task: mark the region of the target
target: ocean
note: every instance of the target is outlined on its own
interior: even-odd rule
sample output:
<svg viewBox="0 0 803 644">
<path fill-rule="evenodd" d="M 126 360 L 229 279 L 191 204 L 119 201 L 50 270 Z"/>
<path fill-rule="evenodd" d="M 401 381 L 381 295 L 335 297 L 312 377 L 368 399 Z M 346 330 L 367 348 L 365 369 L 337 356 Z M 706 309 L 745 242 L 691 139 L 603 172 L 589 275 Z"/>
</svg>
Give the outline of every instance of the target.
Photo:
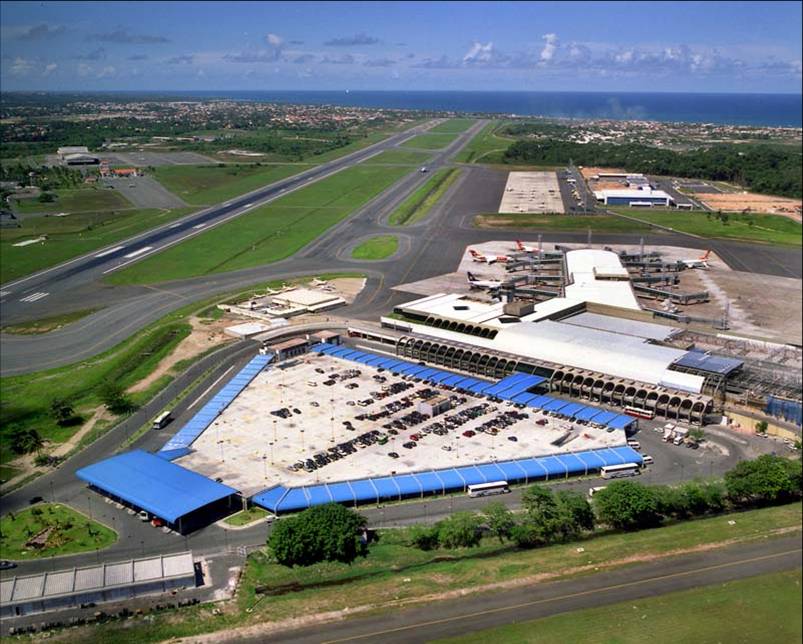
<svg viewBox="0 0 803 644">
<path fill-rule="evenodd" d="M 784 127 L 803 127 L 803 103 L 800 94 L 740 94 L 549 92 L 433 91 L 345 91 L 203 91 L 181 92 L 189 96 L 224 98 L 240 100 L 382 108 L 391 108 L 497 114 L 506 115 L 632 120 Z"/>
</svg>

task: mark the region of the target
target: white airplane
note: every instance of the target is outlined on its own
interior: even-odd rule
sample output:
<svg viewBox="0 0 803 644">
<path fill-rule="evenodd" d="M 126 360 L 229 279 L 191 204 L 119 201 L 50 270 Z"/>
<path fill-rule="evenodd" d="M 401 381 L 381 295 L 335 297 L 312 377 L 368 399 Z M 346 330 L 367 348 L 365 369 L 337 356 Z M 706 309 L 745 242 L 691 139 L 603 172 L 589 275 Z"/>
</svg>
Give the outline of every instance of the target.
<svg viewBox="0 0 803 644">
<path fill-rule="evenodd" d="M 500 255 L 496 256 L 492 255 L 487 255 L 480 253 L 473 249 L 469 249 L 469 252 L 473 260 L 473 261 L 483 263 L 492 264 L 496 262 L 505 263 L 509 261 L 509 257 L 504 255 Z"/>
<path fill-rule="evenodd" d="M 484 280 L 478 279 L 472 272 L 467 272 L 467 279 L 471 289 L 500 289 L 505 283 L 501 280 Z"/>
<path fill-rule="evenodd" d="M 682 259 L 678 261 L 683 264 L 688 268 L 708 269 L 709 265 L 708 261 L 711 251 L 707 250 L 703 255 L 696 259 Z"/>
<path fill-rule="evenodd" d="M 532 246 L 524 244 L 521 240 L 516 240 L 516 246 L 515 250 L 520 252 L 531 253 L 539 253 L 544 252 L 536 246 Z"/>
</svg>

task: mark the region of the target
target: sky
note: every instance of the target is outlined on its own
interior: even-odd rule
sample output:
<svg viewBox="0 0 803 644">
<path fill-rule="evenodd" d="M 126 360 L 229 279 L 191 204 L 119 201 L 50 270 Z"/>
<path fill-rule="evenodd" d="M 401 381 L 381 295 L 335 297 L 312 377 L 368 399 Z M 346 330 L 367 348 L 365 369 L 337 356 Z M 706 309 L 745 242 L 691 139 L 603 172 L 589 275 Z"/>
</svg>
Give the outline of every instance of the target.
<svg viewBox="0 0 803 644">
<path fill-rule="evenodd" d="M 4 2 L 0 3 L 0 85 L 3 90 L 365 90 L 596 91 L 784 93 L 801 93 L 801 2 L 363 2 Z"/>
</svg>

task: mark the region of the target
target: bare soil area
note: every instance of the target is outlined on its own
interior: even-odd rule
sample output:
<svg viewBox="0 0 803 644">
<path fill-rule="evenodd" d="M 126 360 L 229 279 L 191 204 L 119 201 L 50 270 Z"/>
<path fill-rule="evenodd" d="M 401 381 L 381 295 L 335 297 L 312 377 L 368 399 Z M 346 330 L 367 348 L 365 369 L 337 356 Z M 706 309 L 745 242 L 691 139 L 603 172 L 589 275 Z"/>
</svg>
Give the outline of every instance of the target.
<svg viewBox="0 0 803 644">
<path fill-rule="evenodd" d="M 801 223 L 801 208 L 803 204 L 800 200 L 744 192 L 742 193 L 711 193 L 698 197 L 703 203 L 714 210 L 743 211 L 783 215 Z"/>
</svg>

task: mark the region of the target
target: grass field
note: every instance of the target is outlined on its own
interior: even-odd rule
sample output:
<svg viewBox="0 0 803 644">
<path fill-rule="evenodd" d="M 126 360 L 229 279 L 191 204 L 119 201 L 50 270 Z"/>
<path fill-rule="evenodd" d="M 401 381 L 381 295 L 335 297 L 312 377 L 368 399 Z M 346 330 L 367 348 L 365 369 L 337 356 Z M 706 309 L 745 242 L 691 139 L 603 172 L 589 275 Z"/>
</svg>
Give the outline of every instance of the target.
<svg viewBox="0 0 803 644">
<path fill-rule="evenodd" d="M 64 505 L 47 503 L 36 505 L 16 513 L 6 513 L 0 521 L 0 550 L 5 558 L 16 560 L 26 560 L 91 551 L 108 547 L 117 540 L 117 534 L 111 529 Z M 26 547 L 26 542 L 46 529 L 50 529 L 44 548 Z"/>
<path fill-rule="evenodd" d="M 459 168 L 443 168 L 434 173 L 424 184 L 398 206 L 388 218 L 388 222 L 393 225 L 407 225 L 415 223 L 427 215 L 431 209 L 458 177 L 461 171 Z"/>
<path fill-rule="evenodd" d="M 397 148 L 386 150 L 374 157 L 364 162 L 365 165 L 384 164 L 396 164 L 416 166 L 422 165 L 428 162 L 432 157 L 429 153 L 412 150 L 406 150 Z"/>
<path fill-rule="evenodd" d="M 69 313 L 4 327 L 1 330 L 5 333 L 23 335 L 44 334 L 76 321 L 94 312 L 97 309 L 86 309 Z"/>
<path fill-rule="evenodd" d="M 596 232 L 648 232 L 651 228 L 646 224 L 642 224 L 611 216 L 578 216 L 527 214 L 488 214 L 475 217 L 475 225 L 481 228 L 518 229 L 533 228 L 546 231 L 585 231 L 589 229 Z"/>
<path fill-rule="evenodd" d="M 224 523 L 237 527 L 247 525 L 267 516 L 268 512 L 261 508 L 254 506 L 247 510 L 241 511 L 224 519 Z"/>
<path fill-rule="evenodd" d="M 426 133 L 418 135 L 408 140 L 400 145 L 403 147 L 417 148 L 431 150 L 438 150 L 446 147 L 456 139 L 459 133 Z"/>
<path fill-rule="evenodd" d="M 802 225 L 784 216 L 757 214 L 728 213 L 726 222 L 721 221 L 715 214 L 711 213 L 646 210 L 623 208 L 610 208 L 615 212 L 672 228 L 676 230 L 707 237 L 733 239 L 796 246 L 802 246 Z"/>
<path fill-rule="evenodd" d="M 13 202 L 13 210 L 21 214 L 38 213 L 50 214 L 64 212 L 72 213 L 101 211 L 107 209 L 115 210 L 131 208 L 132 204 L 118 191 L 109 189 L 88 187 L 89 188 L 67 189 L 53 191 L 57 198 L 53 203 L 41 203 L 36 199 L 25 199 Z"/>
<path fill-rule="evenodd" d="M 109 281 L 116 284 L 131 284 L 152 283 L 234 270 L 265 264 L 288 257 L 349 215 L 410 171 L 407 167 L 364 166 L 360 164 L 349 168 L 274 201 L 120 271 L 110 274 Z"/>
<path fill-rule="evenodd" d="M 493 121 L 485 126 L 460 152 L 456 157 L 456 161 L 464 163 L 501 163 L 501 155 L 515 140 L 499 136 L 494 133 L 504 125 L 504 121 Z"/>
<path fill-rule="evenodd" d="M 801 524 L 801 504 L 795 504 L 720 516 L 627 534 L 604 534 L 582 541 L 584 552 L 577 553 L 577 542 L 532 550 L 520 551 L 489 538 L 476 548 L 425 552 L 406 545 L 406 530 L 384 530 L 378 542 L 372 543 L 368 557 L 350 564 L 327 563 L 304 567 L 287 568 L 271 562 L 262 552 L 249 555 L 236 601 L 222 612 L 213 613 L 214 604 L 202 605 L 172 614 L 156 615 L 147 623 L 114 622 L 80 631 L 81 641 L 101 643 L 123 636 L 127 642 L 152 642 L 303 616 L 365 604 L 380 605 L 384 603 L 426 596 L 461 588 L 468 588 L 540 575 L 560 576 L 592 573 L 607 566 L 625 565 L 624 560 L 638 555 L 647 559 L 669 552 L 682 552 L 705 544 L 762 539 L 776 530 L 799 529 Z M 266 594 L 257 594 L 256 587 L 261 587 Z M 275 593 L 289 587 L 293 592 Z"/>
<path fill-rule="evenodd" d="M 368 260 L 379 260 L 384 259 L 394 254 L 398 248 L 398 238 L 391 235 L 386 235 L 382 236 L 376 236 L 368 239 L 355 247 L 352 252 L 353 259 Z"/>
<path fill-rule="evenodd" d="M 465 118 L 453 118 L 430 129 L 429 131 L 435 133 L 458 133 L 463 132 L 471 127 L 476 121 L 475 119 Z"/>
<path fill-rule="evenodd" d="M 76 214 L 65 217 L 31 217 L 22 220 L 22 227 L 0 229 L 0 283 L 5 283 L 114 243 L 162 224 L 168 223 L 191 212 L 190 208 L 167 210 L 148 209 L 95 212 Z M 46 241 L 22 247 L 13 247 L 14 243 L 36 238 L 42 235 L 48 235 Z"/>
<path fill-rule="evenodd" d="M 801 570 L 764 575 L 645 599 L 638 599 L 608 606 L 571 612 L 542 619 L 479 631 L 463 636 L 434 641 L 451 644 L 518 643 L 563 644 L 567 642 L 609 642 L 639 644 L 647 639 L 654 644 L 674 644 L 678 642 L 693 642 L 697 644 L 718 644 L 722 642 L 800 642 L 803 635 L 800 606 L 803 595 L 801 591 Z"/>
<path fill-rule="evenodd" d="M 270 165 L 260 166 L 247 165 L 205 166 L 163 166 L 155 168 L 154 177 L 168 189 L 189 204 L 198 206 L 216 204 L 267 185 L 303 171 L 312 166 L 298 165 Z"/>
</svg>

